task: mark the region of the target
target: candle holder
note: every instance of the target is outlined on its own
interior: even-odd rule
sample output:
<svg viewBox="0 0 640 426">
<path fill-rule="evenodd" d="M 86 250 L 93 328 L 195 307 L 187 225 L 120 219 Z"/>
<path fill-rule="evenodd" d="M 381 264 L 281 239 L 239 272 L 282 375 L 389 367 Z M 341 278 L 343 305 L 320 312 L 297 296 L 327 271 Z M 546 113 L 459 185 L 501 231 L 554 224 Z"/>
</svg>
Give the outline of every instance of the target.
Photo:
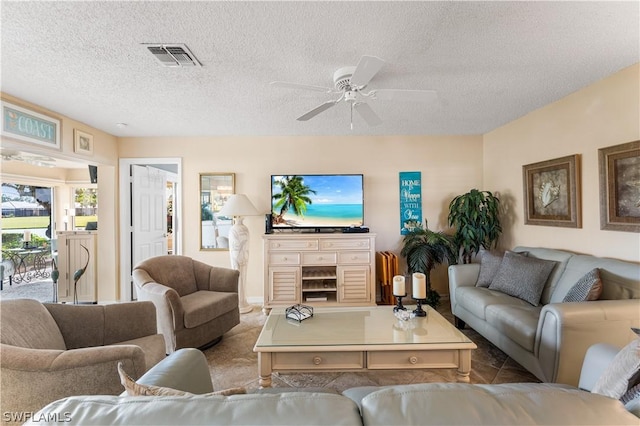
<svg viewBox="0 0 640 426">
<path fill-rule="evenodd" d="M 397 305 L 393 308 L 393 311 L 396 312 L 402 310 L 406 311 L 406 307 L 403 306 L 402 302 L 402 298 L 406 296 L 406 294 L 401 296 L 399 295 L 393 295 L 395 296 L 397 301 Z"/>
<path fill-rule="evenodd" d="M 23 246 L 25 249 L 29 249 L 30 247 L 30 242 L 28 241 L 24 241 Z"/>
<path fill-rule="evenodd" d="M 426 299 L 413 299 L 416 300 L 417 306 L 415 310 L 412 312 L 414 313 L 416 317 L 423 317 L 427 316 L 427 312 L 422 309 L 422 303 L 426 303 Z"/>
</svg>

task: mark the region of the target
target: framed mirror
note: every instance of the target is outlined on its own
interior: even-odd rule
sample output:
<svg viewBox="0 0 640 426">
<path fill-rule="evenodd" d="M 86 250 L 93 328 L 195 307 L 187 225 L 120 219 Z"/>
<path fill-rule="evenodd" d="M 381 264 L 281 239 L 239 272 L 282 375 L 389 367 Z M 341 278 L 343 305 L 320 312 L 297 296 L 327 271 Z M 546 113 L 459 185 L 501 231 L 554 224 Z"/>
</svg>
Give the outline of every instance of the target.
<svg viewBox="0 0 640 426">
<path fill-rule="evenodd" d="M 235 191 L 235 173 L 200 173 L 200 250 L 228 250 L 229 245 L 228 242 L 229 231 L 233 224 L 231 217 L 225 217 L 218 214 L 227 200 Z"/>
</svg>

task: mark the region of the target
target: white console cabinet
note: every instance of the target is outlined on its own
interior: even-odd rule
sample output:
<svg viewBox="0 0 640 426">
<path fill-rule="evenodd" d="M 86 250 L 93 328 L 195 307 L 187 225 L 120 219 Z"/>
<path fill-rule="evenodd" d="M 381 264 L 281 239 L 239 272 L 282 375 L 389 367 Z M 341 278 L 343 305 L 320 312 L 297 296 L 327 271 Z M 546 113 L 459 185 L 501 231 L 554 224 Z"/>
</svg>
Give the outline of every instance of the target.
<svg viewBox="0 0 640 426">
<path fill-rule="evenodd" d="M 263 309 L 266 313 L 273 306 L 288 306 L 299 303 L 315 306 L 361 306 L 376 305 L 375 284 L 375 235 L 370 233 L 339 234 L 335 233 L 324 234 L 320 233 L 279 233 L 264 235 L 265 284 Z"/>
<path fill-rule="evenodd" d="M 59 271 L 58 290 L 59 302 L 74 303 L 74 283 L 73 276 L 76 271 L 84 267 L 88 259 L 88 264 L 85 272 L 79 280 L 77 286 L 77 294 L 78 302 L 85 303 L 97 303 L 97 231 L 63 231 L 58 233 L 58 267 Z M 89 253 L 82 248 L 82 246 L 86 247 Z"/>
</svg>

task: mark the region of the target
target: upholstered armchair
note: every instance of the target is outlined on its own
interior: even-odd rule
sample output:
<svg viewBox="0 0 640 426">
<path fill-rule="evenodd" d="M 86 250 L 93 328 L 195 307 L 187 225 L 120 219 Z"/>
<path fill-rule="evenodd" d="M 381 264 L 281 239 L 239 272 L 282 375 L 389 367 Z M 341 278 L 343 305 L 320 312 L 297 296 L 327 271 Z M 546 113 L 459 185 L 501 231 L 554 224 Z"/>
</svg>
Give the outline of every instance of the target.
<svg viewBox="0 0 640 426">
<path fill-rule="evenodd" d="M 116 366 L 120 360 L 137 377 L 166 357 L 163 335 L 157 333 L 155 307 L 151 302 L 138 302 L 97 305 L 45 304 L 33 299 L 0 300 L 0 399 L 3 413 L 35 412 L 52 401 L 72 395 L 108 394 L 115 395 L 123 392 Z"/>
<path fill-rule="evenodd" d="M 226 268 L 214 267 L 185 256 L 167 255 L 146 259 L 134 267 L 132 275 L 137 293 L 138 300 L 152 301 L 156 307 L 158 331 L 164 335 L 167 355 L 180 348 L 193 347 L 202 349 L 214 344 L 228 331 L 240 322 L 238 304 L 238 289 L 239 271 Z"/>
</svg>

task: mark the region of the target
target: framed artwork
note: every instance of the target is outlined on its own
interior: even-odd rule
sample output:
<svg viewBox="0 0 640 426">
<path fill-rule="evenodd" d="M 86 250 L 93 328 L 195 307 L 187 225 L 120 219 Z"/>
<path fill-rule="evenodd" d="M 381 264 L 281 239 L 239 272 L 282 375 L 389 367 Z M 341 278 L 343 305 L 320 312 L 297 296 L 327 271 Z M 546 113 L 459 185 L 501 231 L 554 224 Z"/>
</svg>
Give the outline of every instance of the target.
<svg viewBox="0 0 640 426">
<path fill-rule="evenodd" d="M 230 196 L 235 193 L 235 173 L 200 173 L 200 250 L 229 250 L 228 240 L 229 232 L 233 224 L 232 218 L 218 215 L 220 211 Z"/>
<path fill-rule="evenodd" d="M 422 206 L 421 183 L 421 172 L 399 172 L 400 213 L 400 227 L 401 235 L 407 235 L 422 224 Z"/>
<path fill-rule="evenodd" d="M 525 224 L 577 228 L 581 228 L 581 198 L 579 156 L 578 154 L 531 164 L 523 166 L 524 201 L 525 215 Z"/>
<path fill-rule="evenodd" d="M 89 155 L 93 155 L 93 135 L 74 128 L 74 152 L 78 154 Z"/>
<path fill-rule="evenodd" d="M 600 215 L 601 229 L 632 232 L 640 232 L 640 140 L 619 145 L 598 149 L 600 192 Z"/>
<path fill-rule="evenodd" d="M 60 149 L 60 120 L 31 110 L 26 108 L 3 101 L 1 102 L 2 114 L 2 125 L 0 131 L 3 136 L 10 137 L 25 142 L 56 149 Z"/>
</svg>

